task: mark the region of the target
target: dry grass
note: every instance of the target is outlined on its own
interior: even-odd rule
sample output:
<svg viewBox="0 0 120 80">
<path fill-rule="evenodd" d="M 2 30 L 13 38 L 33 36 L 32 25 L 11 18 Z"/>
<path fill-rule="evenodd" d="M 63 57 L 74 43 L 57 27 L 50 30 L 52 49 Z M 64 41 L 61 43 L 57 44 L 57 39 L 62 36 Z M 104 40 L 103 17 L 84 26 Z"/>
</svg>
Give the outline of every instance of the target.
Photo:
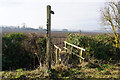
<svg viewBox="0 0 120 80">
<path fill-rule="evenodd" d="M 37 68 L 36 70 L 26 71 L 4 71 L 0 72 L 2 73 L 2 78 L 18 78 L 16 79 L 21 78 L 44 78 L 48 77 L 47 78 L 51 77 L 49 78 L 71 78 L 69 79 L 76 78 L 120 78 L 120 74 L 119 76 L 120 70 L 120 63 L 118 63 L 115 65 L 111 64 L 107 64 L 107 67 L 102 68 L 104 69 L 99 69 L 99 67 L 94 68 L 90 68 L 88 65 L 90 64 L 87 62 L 83 62 L 82 64 L 76 65 L 76 67 L 65 66 L 64 64 L 60 64 L 58 65 L 52 66 L 52 69 L 49 73 L 49 70 L 45 66 Z"/>
</svg>

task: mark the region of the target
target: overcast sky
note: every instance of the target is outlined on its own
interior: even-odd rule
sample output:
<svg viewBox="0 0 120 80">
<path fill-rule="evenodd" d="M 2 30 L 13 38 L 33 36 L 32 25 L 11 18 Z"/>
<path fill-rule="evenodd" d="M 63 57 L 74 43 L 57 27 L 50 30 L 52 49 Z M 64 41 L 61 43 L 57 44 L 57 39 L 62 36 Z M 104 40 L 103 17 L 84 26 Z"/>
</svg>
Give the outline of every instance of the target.
<svg viewBox="0 0 120 80">
<path fill-rule="evenodd" d="M 78 30 L 99 30 L 102 28 L 100 18 L 101 13 L 100 12 L 101 7 L 103 7 L 105 0 L 59 0 L 61 1 L 57 0 L 0 0 L 0 25 L 17 26 L 22 26 L 23 23 L 26 23 L 26 26 L 30 27 L 37 28 L 40 26 L 43 26 L 43 28 L 46 28 L 46 7 L 47 5 L 51 5 L 52 10 L 56 13 L 53 15 L 52 16 L 52 29 L 61 29 Z"/>
</svg>

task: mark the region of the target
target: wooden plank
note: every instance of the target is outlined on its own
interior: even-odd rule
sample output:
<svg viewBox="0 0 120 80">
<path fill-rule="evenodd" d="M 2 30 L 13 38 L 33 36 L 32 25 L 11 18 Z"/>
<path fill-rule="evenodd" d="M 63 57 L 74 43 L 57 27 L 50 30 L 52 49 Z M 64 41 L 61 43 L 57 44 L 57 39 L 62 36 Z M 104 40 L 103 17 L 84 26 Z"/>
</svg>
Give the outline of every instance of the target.
<svg viewBox="0 0 120 80">
<path fill-rule="evenodd" d="M 82 56 L 82 50 L 79 51 L 79 56 L 83 57 Z M 80 62 L 81 64 L 81 60 L 80 58 Z"/>
<path fill-rule="evenodd" d="M 64 41 L 65 47 L 67 47 L 66 43 Z"/>
<path fill-rule="evenodd" d="M 86 58 L 83 58 L 83 57 L 76 54 L 77 53 L 72 52 L 73 54 L 80 58 L 84 60 Z M 69 52 L 70 50 L 64 47 L 63 48 L 68 50 Z"/>
<path fill-rule="evenodd" d="M 80 58 L 84 60 L 86 58 L 82 58 L 84 57 L 78 55 L 73 52 L 72 51 L 73 54 Z"/>
<path fill-rule="evenodd" d="M 62 51 L 58 46 L 54 45 L 54 46 L 56 49 L 56 64 L 60 63 L 59 62 L 59 56 Z"/>
<path fill-rule="evenodd" d="M 64 41 L 65 47 L 66 49 L 67 47 L 67 45 Z M 67 53 L 67 48 L 66 51 Z"/>
<path fill-rule="evenodd" d="M 58 59 L 59 49 L 56 49 L 56 64 L 58 64 Z"/>
<path fill-rule="evenodd" d="M 59 46 L 54 45 L 54 46 L 57 50 L 58 48 L 60 52 L 62 51 L 61 48 L 57 47 Z"/>
<path fill-rule="evenodd" d="M 72 46 L 78 49 L 80 49 L 84 51 L 86 50 L 73 44 L 69 43 L 65 41 L 64 42 L 64 43 Z"/>
</svg>

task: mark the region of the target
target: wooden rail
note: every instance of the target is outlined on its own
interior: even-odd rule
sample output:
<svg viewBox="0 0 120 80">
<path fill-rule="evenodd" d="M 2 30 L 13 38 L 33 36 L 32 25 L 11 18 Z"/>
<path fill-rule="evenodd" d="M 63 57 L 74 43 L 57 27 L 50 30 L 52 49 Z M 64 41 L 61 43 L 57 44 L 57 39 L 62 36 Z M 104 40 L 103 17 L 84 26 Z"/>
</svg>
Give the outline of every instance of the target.
<svg viewBox="0 0 120 80">
<path fill-rule="evenodd" d="M 86 50 L 73 44 L 69 43 L 65 41 L 64 40 L 65 46 L 67 44 L 78 49 L 85 51 Z"/>
<path fill-rule="evenodd" d="M 65 47 L 62 47 L 66 50 L 66 54 L 67 53 L 70 53 L 74 55 L 75 55 L 80 58 L 80 62 L 81 64 L 81 59 L 85 60 L 83 59 L 86 59 L 82 57 L 82 52 L 86 50 L 85 49 L 77 46 L 73 44 L 69 43 L 65 41 L 64 40 Z M 59 62 L 59 61 L 60 57 L 59 59 L 60 54 L 65 52 L 65 51 L 62 51 L 62 49 L 55 45 L 54 44 L 54 48 L 57 50 L 55 51 L 56 57 L 56 64 L 60 63 Z M 79 55 L 74 52 L 73 49 L 73 48 L 77 48 L 75 49 L 79 50 Z M 71 46 L 70 47 L 70 49 L 67 48 L 67 45 Z"/>
<path fill-rule="evenodd" d="M 81 64 L 81 59 L 85 60 L 84 59 L 82 56 L 82 52 L 86 50 L 85 49 L 77 46 L 73 44 L 69 43 L 65 41 L 64 40 L 65 47 L 62 47 L 65 49 L 69 51 L 71 51 L 69 52 L 75 55 L 80 58 L 80 62 Z M 80 50 L 79 53 L 79 55 L 75 53 L 74 54 L 73 48 L 75 48 L 79 50 Z M 68 44 L 71 48 L 72 49 L 68 49 L 67 46 Z"/>
<path fill-rule="evenodd" d="M 77 54 L 73 52 L 71 52 L 71 53 L 84 60 L 86 58 L 84 58 L 81 56 L 80 56 Z M 71 50 L 67 48 L 63 47 L 65 49 L 69 51 L 70 53 Z"/>
<path fill-rule="evenodd" d="M 56 50 L 55 52 L 56 56 L 56 64 L 60 63 L 59 62 L 59 56 L 62 50 L 57 46 L 55 44 L 54 47 Z"/>
</svg>

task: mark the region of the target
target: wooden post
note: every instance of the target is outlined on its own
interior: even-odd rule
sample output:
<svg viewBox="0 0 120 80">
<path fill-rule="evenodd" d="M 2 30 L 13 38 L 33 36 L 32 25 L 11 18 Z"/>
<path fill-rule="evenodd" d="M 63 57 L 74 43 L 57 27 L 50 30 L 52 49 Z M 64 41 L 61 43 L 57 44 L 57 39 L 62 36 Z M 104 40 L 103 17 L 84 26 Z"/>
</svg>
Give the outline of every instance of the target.
<svg viewBox="0 0 120 80">
<path fill-rule="evenodd" d="M 73 53 L 72 55 L 73 50 L 73 46 L 71 46 L 71 51 L 70 53 L 72 56 L 73 59 Z"/>
<path fill-rule="evenodd" d="M 71 50 L 70 54 L 72 54 L 73 50 L 73 46 L 71 46 Z"/>
<path fill-rule="evenodd" d="M 56 49 L 56 64 L 60 63 L 59 62 L 59 60 L 57 59 L 59 59 L 58 55 L 59 57 L 59 49 Z"/>
<path fill-rule="evenodd" d="M 47 52 L 46 50 L 47 54 L 47 66 L 50 71 L 51 68 L 51 12 L 53 14 L 55 13 L 51 10 L 51 6 L 49 5 L 47 5 Z"/>
<path fill-rule="evenodd" d="M 51 16 L 50 12 L 51 10 L 51 6 L 48 5 L 47 8 L 47 65 L 48 69 L 51 69 Z"/>
<path fill-rule="evenodd" d="M 56 65 L 57 63 L 57 55 L 58 49 L 56 49 Z"/>
<path fill-rule="evenodd" d="M 82 50 L 80 50 L 79 55 L 81 57 L 82 57 Z M 81 58 L 80 59 L 80 64 L 81 62 Z"/>
<path fill-rule="evenodd" d="M 64 41 L 65 47 L 66 49 L 67 47 L 67 43 L 65 42 Z M 67 53 L 67 48 L 66 50 Z"/>
</svg>

